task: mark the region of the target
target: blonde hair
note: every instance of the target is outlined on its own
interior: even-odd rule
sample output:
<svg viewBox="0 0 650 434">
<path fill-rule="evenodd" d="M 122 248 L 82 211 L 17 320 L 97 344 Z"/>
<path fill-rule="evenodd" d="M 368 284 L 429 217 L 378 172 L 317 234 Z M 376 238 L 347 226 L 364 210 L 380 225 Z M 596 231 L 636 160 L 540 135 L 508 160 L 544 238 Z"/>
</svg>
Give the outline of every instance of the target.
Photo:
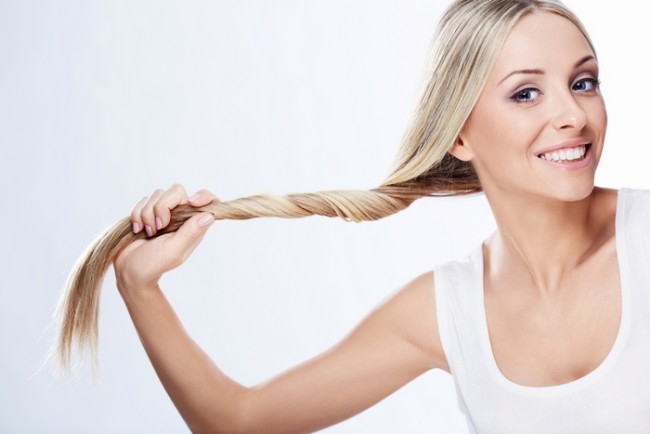
<svg viewBox="0 0 650 434">
<path fill-rule="evenodd" d="M 404 209 L 421 197 L 460 195 L 481 192 L 481 184 L 471 164 L 458 160 L 449 153 L 475 104 L 507 36 L 522 16 L 537 11 L 547 11 L 567 18 L 579 28 L 589 41 L 587 33 L 578 19 L 557 0 L 457 0 L 447 10 L 441 19 L 431 51 L 429 74 L 424 91 L 412 122 L 401 145 L 395 168 L 380 186 L 368 191 L 333 191 L 281 196 L 259 195 L 209 205 L 199 209 L 183 206 L 173 209 L 170 225 L 159 234 L 177 230 L 188 218 L 199 212 L 209 211 L 217 219 L 248 219 L 258 217 L 283 217 L 292 218 L 316 215 L 341 218 L 354 222 L 380 219 Z M 95 361 L 98 336 L 99 295 L 103 276 L 118 254 L 133 241 L 144 237 L 143 233 L 133 234 L 129 218 L 124 218 L 102 233 L 80 257 L 70 274 L 57 308 L 60 325 L 55 351 L 64 369 L 69 370 L 73 349 L 89 348 Z"/>
</svg>

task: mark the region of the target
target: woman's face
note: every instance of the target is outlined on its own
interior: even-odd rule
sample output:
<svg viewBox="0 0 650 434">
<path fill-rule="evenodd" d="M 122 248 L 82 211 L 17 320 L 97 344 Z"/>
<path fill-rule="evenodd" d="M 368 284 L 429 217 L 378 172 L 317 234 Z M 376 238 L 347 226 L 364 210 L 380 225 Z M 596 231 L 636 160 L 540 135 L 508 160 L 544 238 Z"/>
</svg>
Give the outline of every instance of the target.
<svg viewBox="0 0 650 434">
<path fill-rule="evenodd" d="M 460 159 L 472 162 L 487 195 L 522 193 L 569 201 L 585 198 L 593 189 L 595 171 L 602 151 L 607 119 L 604 103 L 598 85 L 598 66 L 595 56 L 583 34 L 568 20 L 553 13 L 539 12 L 525 16 L 510 33 L 474 109 L 459 137 L 459 143 L 450 151 Z"/>
</svg>

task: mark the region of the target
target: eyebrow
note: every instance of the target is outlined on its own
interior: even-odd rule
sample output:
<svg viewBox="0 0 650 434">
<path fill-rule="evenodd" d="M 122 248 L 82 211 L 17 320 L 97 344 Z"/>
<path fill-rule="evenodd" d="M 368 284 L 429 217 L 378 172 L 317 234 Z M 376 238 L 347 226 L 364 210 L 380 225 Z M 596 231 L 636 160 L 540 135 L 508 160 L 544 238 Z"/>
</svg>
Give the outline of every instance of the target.
<svg viewBox="0 0 650 434">
<path fill-rule="evenodd" d="M 523 69 L 521 70 L 517 70 L 510 73 L 502 79 L 499 83 L 499 85 L 512 76 L 518 74 L 535 74 L 540 75 L 544 74 L 544 70 L 540 69 Z M 591 60 L 596 60 L 595 56 L 591 54 L 585 56 L 578 61 L 574 65 L 574 69 L 579 67 Z"/>
</svg>

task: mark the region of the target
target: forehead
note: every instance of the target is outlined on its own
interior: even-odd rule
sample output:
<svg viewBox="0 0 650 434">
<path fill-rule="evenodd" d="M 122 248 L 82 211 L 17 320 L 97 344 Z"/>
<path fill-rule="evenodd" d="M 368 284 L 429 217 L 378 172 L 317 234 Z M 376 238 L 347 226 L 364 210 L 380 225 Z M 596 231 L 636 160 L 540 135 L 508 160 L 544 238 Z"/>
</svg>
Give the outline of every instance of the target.
<svg viewBox="0 0 650 434">
<path fill-rule="evenodd" d="M 580 30 L 568 19 L 556 14 L 548 12 L 534 12 L 523 17 L 514 27 L 506 39 L 502 50 L 497 58 L 492 75 L 502 76 L 514 70 L 536 68 L 544 69 L 551 65 L 573 64 L 578 60 L 588 54 L 594 54 L 587 40 Z"/>
</svg>

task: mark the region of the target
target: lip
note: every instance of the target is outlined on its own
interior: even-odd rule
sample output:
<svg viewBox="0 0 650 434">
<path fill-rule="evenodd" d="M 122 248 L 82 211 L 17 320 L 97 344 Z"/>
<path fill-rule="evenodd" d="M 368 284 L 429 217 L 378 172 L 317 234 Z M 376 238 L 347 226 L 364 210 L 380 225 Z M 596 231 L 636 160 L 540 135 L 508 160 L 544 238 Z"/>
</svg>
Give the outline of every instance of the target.
<svg viewBox="0 0 650 434">
<path fill-rule="evenodd" d="M 569 142 L 565 142 L 559 146 L 546 150 L 538 154 L 537 160 L 540 162 L 553 167 L 566 170 L 580 170 L 592 166 L 593 160 L 592 144 L 589 142 L 579 141 L 577 142 L 572 142 L 567 146 Z M 586 151 L 584 156 L 581 160 L 567 161 L 560 162 L 562 161 L 545 160 L 539 157 L 539 155 L 561 149 L 571 148 L 577 146 L 586 146 Z"/>
<path fill-rule="evenodd" d="M 591 141 L 585 138 L 581 137 L 574 139 L 568 140 L 552 146 L 541 151 L 535 153 L 536 156 L 539 157 L 544 154 L 557 151 L 564 149 L 574 148 L 580 146 L 585 146 L 590 148 L 592 143 Z"/>
</svg>

